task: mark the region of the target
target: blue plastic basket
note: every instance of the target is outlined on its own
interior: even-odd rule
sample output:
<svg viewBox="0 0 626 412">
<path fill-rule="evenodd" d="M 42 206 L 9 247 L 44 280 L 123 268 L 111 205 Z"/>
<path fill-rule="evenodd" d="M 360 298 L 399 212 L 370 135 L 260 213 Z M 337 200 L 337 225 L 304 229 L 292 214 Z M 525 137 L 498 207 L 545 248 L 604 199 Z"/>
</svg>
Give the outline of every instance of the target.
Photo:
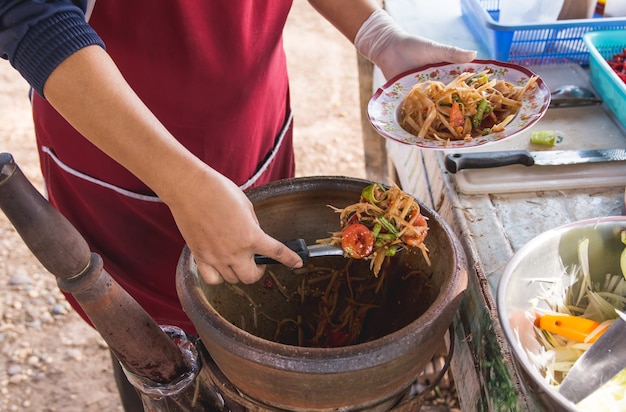
<svg viewBox="0 0 626 412">
<path fill-rule="evenodd" d="M 607 63 L 615 54 L 622 53 L 626 46 L 626 30 L 613 30 L 611 31 L 598 31 L 586 34 L 583 37 L 584 42 L 588 48 L 590 55 L 589 71 L 592 84 L 603 100 L 623 127 L 626 128 L 626 83 L 619 78 Z"/>
<path fill-rule="evenodd" d="M 507 25 L 498 23 L 499 15 L 499 0 L 461 0 L 463 17 L 470 29 L 488 50 L 492 59 L 523 65 L 533 65 L 577 63 L 585 66 L 589 64 L 589 52 L 583 41 L 584 34 L 591 31 L 626 29 L 626 19 L 620 18 L 610 18 L 562 20 L 551 23 L 539 23 L 523 25 Z"/>
</svg>

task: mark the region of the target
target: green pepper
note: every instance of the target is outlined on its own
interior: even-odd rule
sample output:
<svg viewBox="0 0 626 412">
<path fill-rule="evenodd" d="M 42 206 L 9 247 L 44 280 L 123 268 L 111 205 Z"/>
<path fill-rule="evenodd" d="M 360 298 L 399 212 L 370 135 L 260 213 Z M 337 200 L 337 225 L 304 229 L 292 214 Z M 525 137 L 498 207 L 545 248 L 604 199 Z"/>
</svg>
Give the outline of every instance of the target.
<svg viewBox="0 0 626 412">
<path fill-rule="evenodd" d="M 468 78 L 465 82 L 468 86 L 473 84 L 474 83 L 478 83 L 479 85 L 483 85 L 487 83 L 490 77 L 483 73 L 479 74 L 477 74 Z"/>
<path fill-rule="evenodd" d="M 479 103 L 477 107 L 477 110 L 475 114 L 472 119 L 472 124 L 474 128 L 479 128 L 483 118 L 483 116 L 487 113 L 494 109 L 492 109 L 489 103 L 486 99 L 482 99 Z"/>
<path fill-rule="evenodd" d="M 390 233 L 386 233 L 384 234 L 380 234 L 376 237 L 377 241 L 378 239 L 384 241 L 392 241 L 398 238 L 397 237 L 395 234 Z"/>
<path fill-rule="evenodd" d="M 379 183 L 375 183 L 369 185 L 363 189 L 361 194 L 361 198 L 373 204 L 377 204 L 383 200 L 384 196 L 385 190 L 382 185 L 378 184 Z"/>
<path fill-rule="evenodd" d="M 377 223 L 376 223 L 373 228 L 372 231 L 375 239 L 376 238 L 378 237 L 380 232 L 382 228 L 381 224 Z"/>
<path fill-rule="evenodd" d="M 388 220 L 384 217 L 382 217 L 382 216 L 378 218 L 378 220 L 385 229 L 390 233 L 396 236 L 397 236 L 399 232 L 398 231 L 394 225 Z"/>
<path fill-rule="evenodd" d="M 388 249 L 386 249 L 385 254 L 386 256 L 390 257 L 395 256 L 395 254 L 402 248 L 396 247 L 392 247 Z"/>
</svg>

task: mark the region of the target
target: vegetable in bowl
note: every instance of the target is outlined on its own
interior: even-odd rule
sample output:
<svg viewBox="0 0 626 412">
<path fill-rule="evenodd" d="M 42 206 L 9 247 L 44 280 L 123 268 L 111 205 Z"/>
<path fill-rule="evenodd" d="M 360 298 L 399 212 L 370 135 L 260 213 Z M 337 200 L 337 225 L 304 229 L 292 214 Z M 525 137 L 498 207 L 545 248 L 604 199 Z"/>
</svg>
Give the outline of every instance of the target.
<svg viewBox="0 0 626 412">
<path fill-rule="evenodd" d="M 556 390 L 575 363 L 585 352 L 626 308 L 626 257 L 626 248 L 619 257 L 621 273 L 607 273 L 602 277 L 593 276 L 594 270 L 590 263 L 589 253 L 590 239 L 586 237 L 578 243 L 578 262 L 563 269 L 562 276 L 551 281 L 539 280 L 543 290 L 531 303 L 536 310 L 527 312 L 527 316 L 534 317 L 534 337 L 540 345 L 540 350 L 526 350 L 528 357 L 549 385 Z M 626 411 L 626 369 L 576 405 L 579 411 Z M 626 241 L 626 231 L 621 231 L 621 238 Z"/>
</svg>

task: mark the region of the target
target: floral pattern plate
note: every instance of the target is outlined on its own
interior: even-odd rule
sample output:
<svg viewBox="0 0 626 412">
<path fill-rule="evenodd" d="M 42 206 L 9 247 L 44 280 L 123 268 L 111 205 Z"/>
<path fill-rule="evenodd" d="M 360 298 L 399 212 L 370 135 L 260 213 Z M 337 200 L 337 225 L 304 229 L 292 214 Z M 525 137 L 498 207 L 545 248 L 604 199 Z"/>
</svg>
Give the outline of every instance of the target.
<svg viewBox="0 0 626 412">
<path fill-rule="evenodd" d="M 513 64 L 490 60 L 475 60 L 471 63 L 459 64 L 453 64 L 443 63 L 426 66 L 416 70 L 405 73 L 389 81 L 376 92 L 370 100 L 368 106 L 369 121 L 381 136 L 406 144 L 416 146 L 426 149 L 460 149 L 480 146 L 509 138 L 528 128 L 542 118 L 548 108 L 551 97 L 549 89 L 542 79 L 538 78 L 535 86 L 525 93 L 522 99 L 522 106 L 514 118 L 506 127 L 504 131 L 474 138 L 470 141 L 459 140 L 446 142 L 428 138 L 420 138 L 404 130 L 400 125 L 398 119 L 398 114 L 404 98 L 415 84 L 428 80 L 436 80 L 447 84 L 463 72 L 480 72 L 487 69 L 492 72 L 492 79 L 502 79 L 517 85 L 523 85 L 535 74 L 527 68 Z"/>
</svg>

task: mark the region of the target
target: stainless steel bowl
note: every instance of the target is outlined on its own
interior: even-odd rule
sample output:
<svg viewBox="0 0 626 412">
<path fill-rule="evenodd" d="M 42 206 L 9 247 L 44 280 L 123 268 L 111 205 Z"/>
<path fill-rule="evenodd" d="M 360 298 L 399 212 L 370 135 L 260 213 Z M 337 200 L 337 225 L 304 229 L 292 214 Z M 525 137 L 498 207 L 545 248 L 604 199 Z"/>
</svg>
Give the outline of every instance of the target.
<svg viewBox="0 0 626 412">
<path fill-rule="evenodd" d="M 554 410 L 577 411 L 577 407 L 546 382 L 538 369 L 529 358 L 528 353 L 539 353 L 540 347 L 534 336 L 532 320 L 523 315 L 534 308 L 530 301 L 540 296 L 542 284 L 536 279 L 559 279 L 562 275 L 562 267 L 567 267 L 578 263 L 578 243 L 585 238 L 589 238 L 589 255 L 592 278 L 596 280 L 608 273 L 620 274 L 619 258 L 624 246 L 620 240 L 620 232 L 626 229 L 626 217 L 619 216 L 585 220 L 565 225 L 545 232 L 530 241 L 515 254 L 506 267 L 500 281 L 497 292 L 497 308 L 500 321 L 514 358 L 515 363 L 522 375 L 524 387 L 539 410 Z"/>
</svg>

